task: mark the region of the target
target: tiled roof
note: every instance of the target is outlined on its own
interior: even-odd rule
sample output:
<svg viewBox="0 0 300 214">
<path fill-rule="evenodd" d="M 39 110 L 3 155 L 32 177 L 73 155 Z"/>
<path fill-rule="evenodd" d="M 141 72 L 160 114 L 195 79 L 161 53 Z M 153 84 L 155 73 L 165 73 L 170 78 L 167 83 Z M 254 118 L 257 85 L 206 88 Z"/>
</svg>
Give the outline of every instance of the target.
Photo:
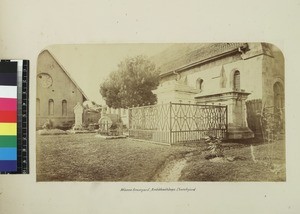
<svg viewBox="0 0 300 214">
<path fill-rule="evenodd" d="M 216 56 L 238 48 L 246 44 L 247 43 L 205 43 L 199 44 L 176 44 L 158 55 L 154 60 L 160 69 L 162 74 L 164 74 L 184 66 Z"/>
</svg>

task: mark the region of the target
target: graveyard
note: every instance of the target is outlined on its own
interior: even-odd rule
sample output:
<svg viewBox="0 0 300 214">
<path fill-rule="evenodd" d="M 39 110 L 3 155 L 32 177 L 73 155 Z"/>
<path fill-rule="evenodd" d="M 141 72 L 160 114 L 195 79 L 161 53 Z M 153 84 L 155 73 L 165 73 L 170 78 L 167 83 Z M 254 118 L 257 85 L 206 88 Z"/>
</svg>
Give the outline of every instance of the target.
<svg viewBox="0 0 300 214">
<path fill-rule="evenodd" d="M 130 128 L 128 138 L 123 131 L 123 125 L 120 115 L 111 113 L 106 106 L 102 108 L 100 118 L 96 129 L 90 130 L 90 126 L 84 128 L 83 121 L 84 107 L 79 103 L 74 107 L 75 123 L 72 129 L 65 131 L 57 129 L 51 129 L 51 120 L 44 125 L 44 129 L 38 131 L 37 138 L 37 153 L 42 155 L 37 156 L 37 181 L 148 181 L 165 182 L 188 181 L 285 181 L 285 150 L 284 135 L 279 134 L 271 139 L 255 138 L 240 140 L 224 140 L 222 136 L 205 138 L 197 136 L 193 141 L 177 138 L 176 143 L 170 144 L 143 140 L 136 138 L 131 138 Z M 141 123 L 135 123 L 139 129 Z M 152 115 L 148 112 L 141 115 Z M 147 133 L 153 136 L 149 129 Z"/>
<path fill-rule="evenodd" d="M 44 155 L 37 156 L 37 181 L 148 181 L 165 182 L 188 181 L 285 181 L 285 149 L 284 136 L 279 134 L 271 139 L 255 138 L 240 140 L 224 140 L 222 136 L 218 137 L 211 137 L 197 136 L 193 141 L 189 135 L 189 140 L 177 138 L 176 143 L 171 144 L 154 142 L 150 137 L 150 141 L 142 140 L 135 137 L 131 138 L 130 128 L 128 136 L 124 135 L 123 124 L 119 114 L 114 114 L 106 107 L 102 107 L 100 120 L 98 120 L 97 129 L 83 126 L 84 107 L 78 102 L 74 109 L 75 123 L 72 129 L 64 131 L 57 129 L 52 129 L 50 120 L 45 123 L 42 130 L 37 131 L 37 153 Z M 142 123 L 147 124 L 145 118 L 136 123 L 130 122 L 140 129 Z M 148 125 L 147 135 L 154 136 L 149 128 L 151 124 Z M 140 115 L 153 115 L 149 111 Z M 221 107 L 216 107 L 218 113 Z M 169 139 L 174 139 L 173 135 Z M 204 106 L 206 110 L 208 106 Z"/>
<path fill-rule="evenodd" d="M 171 53 L 170 57 L 165 57 L 166 51 L 150 58 L 140 55 L 120 61 L 116 70 L 111 72 L 108 78 L 101 83 L 93 94 L 103 98 L 104 103 L 100 105 L 90 99 L 79 86 L 91 85 L 87 82 L 78 84 L 51 51 L 45 50 L 40 53 L 37 71 L 37 145 L 37 181 L 159 181 L 286 181 L 285 162 L 284 64 L 283 55 L 279 49 L 268 43 L 217 43 L 213 44 L 193 44 L 181 46 L 173 46 L 166 50 Z M 251 80 L 257 80 L 254 85 Z M 67 87 L 70 90 L 61 90 Z"/>
<path fill-rule="evenodd" d="M 224 153 L 226 157 L 234 157 L 235 160 L 214 162 L 205 159 L 206 149 L 205 144 L 196 144 L 168 146 L 146 142 L 142 142 L 130 139 L 106 139 L 96 138 L 94 133 L 86 134 L 74 134 L 62 135 L 58 138 L 53 138 L 53 135 L 37 135 L 37 152 L 44 155 L 37 156 L 37 181 L 145 181 L 256 181 L 281 181 L 285 180 L 285 167 L 284 163 L 285 153 L 285 149 L 283 141 L 279 141 L 274 143 L 264 144 L 257 142 L 253 142 L 255 160 L 253 160 L 249 143 L 247 144 L 228 143 L 224 145 Z M 184 164 L 176 175 L 171 174 L 181 160 L 185 160 Z"/>
</svg>

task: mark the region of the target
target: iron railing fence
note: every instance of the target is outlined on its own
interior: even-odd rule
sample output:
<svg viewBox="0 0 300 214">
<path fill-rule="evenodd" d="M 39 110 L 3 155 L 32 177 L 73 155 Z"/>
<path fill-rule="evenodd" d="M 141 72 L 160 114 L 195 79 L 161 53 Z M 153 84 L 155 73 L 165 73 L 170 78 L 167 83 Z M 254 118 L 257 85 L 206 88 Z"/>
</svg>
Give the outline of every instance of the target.
<svg viewBox="0 0 300 214">
<path fill-rule="evenodd" d="M 227 132 L 227 106 L 219 105 L 203 105 L 179 103 L 166 103 L 168 104 L 163 104 L 148 106 L 129 108 L 129 137 L 139 139 L 158 142 L 168 144 L 193 141 L 198 141 L 209 135 L 222 138 L 226 138 Z"/>
</svg>

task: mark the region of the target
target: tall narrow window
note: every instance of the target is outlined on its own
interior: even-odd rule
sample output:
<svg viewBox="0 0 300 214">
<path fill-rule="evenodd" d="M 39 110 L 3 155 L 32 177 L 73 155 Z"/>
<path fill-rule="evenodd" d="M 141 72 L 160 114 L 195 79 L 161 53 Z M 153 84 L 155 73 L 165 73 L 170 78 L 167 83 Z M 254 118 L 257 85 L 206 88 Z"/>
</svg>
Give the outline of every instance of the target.
<svg viewBox="0 0 300 214">
<path fill-rule="evenodd" d="M 67 102 L 68 101 L 64 100 L 62 102 L 62 116 L 67 116 Z"/>
<path fill-rule="evenodd" d="M 203 79 L 199 78 L 198 78 L 196 82 L 196 88 L 200 91 L 204 90 L 203 89 Z"/>
<path fill-rule="evenodd" d="M 38 97 L 36 100 L 36 114 L 39 115 L 40 115 L 40 100 Z"/>
<path fill-rule="evenodd" d="M 48 114 L 50 115 L 54 115 L 54 103 L 53 99 L 50 99 L 48 103 Z"/>
<path fill-rule="evenodd" d="M 233 89 L 236 91 L 240 91 L 240 72 L 239 71 L 235 71 L 234 73 L 233 80 Z"/>
</svg>

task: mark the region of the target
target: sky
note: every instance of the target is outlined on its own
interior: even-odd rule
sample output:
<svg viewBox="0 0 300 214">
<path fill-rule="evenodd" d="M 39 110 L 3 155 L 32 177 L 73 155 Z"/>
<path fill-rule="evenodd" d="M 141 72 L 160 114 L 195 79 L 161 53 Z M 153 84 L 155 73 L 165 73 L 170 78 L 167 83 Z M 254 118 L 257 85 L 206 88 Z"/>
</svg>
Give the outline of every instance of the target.
<svg viewBox="0 0 300 214">
<path fill-rule="evenodd" d="M 172 44 L 152 44 L 93 44 L 59 45 L 53 45 L 47 48 L 52 53 L 85 93 L 89 99 L 103 105 L 106 102 L 103 100 L 99 91 L 100 83 L 106 79 L 112 71 L 117 70 L 119 63 L 127 57 L 131 57 L 139 55 L 153 56 L 161 52 L 170 46 Z"/>
</svg>

